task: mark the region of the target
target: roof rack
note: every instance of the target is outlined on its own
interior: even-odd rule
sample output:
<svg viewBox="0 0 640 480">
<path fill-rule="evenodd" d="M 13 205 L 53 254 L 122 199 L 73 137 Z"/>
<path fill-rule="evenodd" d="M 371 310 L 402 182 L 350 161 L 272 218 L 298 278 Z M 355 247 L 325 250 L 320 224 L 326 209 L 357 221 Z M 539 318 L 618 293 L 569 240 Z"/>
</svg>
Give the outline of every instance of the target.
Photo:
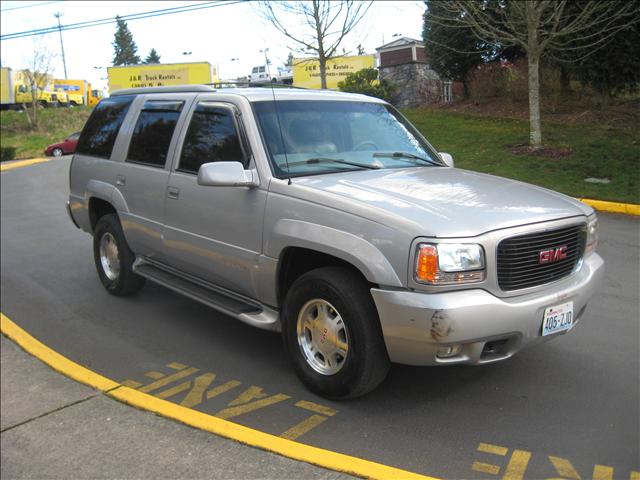
<svg viewBox="0 0 640 480">
<path fill-rule="evenodd" d="M 209 85 L 193 84 L 189 85 L 178 85 L 172 86 L 150 87 L 133 88 L 117 90 L 111 93 L 110 96 L 129 95 L 135 94 L 156 93 L 174 93 L 197 92 L 214 92 L 216 89 Z"/>
<path fill-rule="evenodd" d="M 146 87 L 123 89 L 112 92 L 110 96 L 131 95 L 151 93 L 176 93 L 199 92 L 214 92 L 218 90 L 229 88 L 263 88 L 292 89 L 309 90 L 304 87 L 299 87 L 287 84 L 273 83 L 253 84 L 249 82 L 231 81 L 224 81 L 211 83 L 153 87 Z"/>
</svg>

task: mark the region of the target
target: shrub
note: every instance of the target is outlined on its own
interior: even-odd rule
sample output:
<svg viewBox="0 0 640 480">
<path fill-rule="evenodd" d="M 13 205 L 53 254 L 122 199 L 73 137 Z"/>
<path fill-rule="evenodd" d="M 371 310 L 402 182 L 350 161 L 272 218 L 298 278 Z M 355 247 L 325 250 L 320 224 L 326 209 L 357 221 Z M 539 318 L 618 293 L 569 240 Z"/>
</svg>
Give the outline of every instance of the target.
<svg viewBox="0 0 640 480">
<path fill-rule="evenodd" d="M 15 158 L 16 152 L 16 148 L 14 147 L 1 147 L 0 150 L 0 161 L 4 162 L 5 161 L 12 160 Z"/>
<path fill-rule="evenodd" d="M 392 84 L 385 80 L 378 80 L 378 70 L 374 68 L 366 68 L 350 74 L 342 81 L 338 83 L 338 89 L 343 92 L 357 93 L 379 98 L 386 101 L 390 101 L 394 93 L 395 88 Z"/>
</svg>

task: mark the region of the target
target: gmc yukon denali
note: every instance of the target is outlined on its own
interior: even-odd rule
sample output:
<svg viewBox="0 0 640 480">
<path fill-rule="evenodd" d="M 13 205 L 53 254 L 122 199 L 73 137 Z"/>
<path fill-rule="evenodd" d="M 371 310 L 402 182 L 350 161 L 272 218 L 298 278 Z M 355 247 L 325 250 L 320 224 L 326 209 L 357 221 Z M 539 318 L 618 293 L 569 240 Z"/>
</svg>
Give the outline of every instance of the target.
<svg viewBox="0 0 640 480">
<path fill-rule="evenodd" d="M 70 169 L 69 215 L 75 225 L 93 236 L 94 258 L 101 283 L 114 296 L 137 293 L 148 279 L 256 327 L 279 332 L 299 379 L 311 390 L 332 399 L 355 397 L 371 391 L 385 378 L 391 362 L 427 366 L 464 364 L 478 365 L 507 359 L 522 349 L 566 334 L 578 323 L 603 277 L 603 261 L 597 253 L 598 223 L 592 208 L 562 194 L 516 181 L 454 168 L 452 156 L 438 152 L 395 108 L 381 100 L 353 94 L 289 89 L 214 89 L 206 85 L 121 90 L 99 103 L 84 127 Z"/>
</svg>

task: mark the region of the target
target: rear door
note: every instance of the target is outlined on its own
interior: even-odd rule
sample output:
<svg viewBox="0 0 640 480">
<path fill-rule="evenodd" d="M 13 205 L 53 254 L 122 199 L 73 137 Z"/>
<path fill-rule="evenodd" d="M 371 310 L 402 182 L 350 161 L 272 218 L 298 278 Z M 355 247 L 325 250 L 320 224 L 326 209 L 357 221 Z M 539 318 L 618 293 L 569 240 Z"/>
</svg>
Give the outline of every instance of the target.
<svg viewBox="0 0 640 480">
<path fill-rule="evenodd" d="M 222 161 L 239 161 L 248 169 L 255 168 L 236 108 L 232 103 L 200 100 L 193 105 L 187 124 L 181 134 L 181 148 L 176 151 L 176 162 L 170 175 L 167 191 L 165 222 L 165 251 L 168 263 L 181 270 L 219 285 L 249 296 L 255 295 L 251 279 L 252 270 L 257 264 L 261 249 L 263 216 L 267 193 L 263 186 L 256 188 L 240 187 L 200 186 L 197 182 L 198 170 L 203 163 Z"/>
<path fill-rule="evenodd" d="M 136 254 L 162 260 L 163 243 L 162 238 L 166 188 L 169 176 L 172 155 L 176 147 L 175 133 L 178 129 L 181 119 L 188 109 L 192 100 L 192 96 L 176 94 L 146 95 L 137 99 L 136 107 L 137 115 L 124 128 L 128 129 L 126 138 L 131 140 L 118 152 L 122 160 L 117 164 L 115 185 L 124 198 L 130 211 L 121 213 L 121 221 L 128 243 Z"/>
</svg>

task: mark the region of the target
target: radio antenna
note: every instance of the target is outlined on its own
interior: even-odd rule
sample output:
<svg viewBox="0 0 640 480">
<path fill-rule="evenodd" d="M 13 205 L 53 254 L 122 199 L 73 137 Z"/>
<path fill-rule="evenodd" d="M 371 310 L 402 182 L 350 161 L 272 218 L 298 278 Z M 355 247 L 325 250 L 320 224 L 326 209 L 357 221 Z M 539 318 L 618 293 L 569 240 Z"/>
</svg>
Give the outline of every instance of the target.
<svg viewBox="0 0 640 480">
<path fill-rule="evenodd" d="M 275 114 L 284 155 L 287 171 L 288 181 L 288 185 L 292 184 L 290 170 L 286 148 L 281 124 L 279 116 L 278 106 L 276 98 L 275 91 L 272 79 L 270 72 L 270 62 L 267 56 L 268 48 L 265 48 L 263 51 L 265 59 L 265 64 L 268 76 L 268 78 L 271 88 L 274 105 Z"/>
</svg>

